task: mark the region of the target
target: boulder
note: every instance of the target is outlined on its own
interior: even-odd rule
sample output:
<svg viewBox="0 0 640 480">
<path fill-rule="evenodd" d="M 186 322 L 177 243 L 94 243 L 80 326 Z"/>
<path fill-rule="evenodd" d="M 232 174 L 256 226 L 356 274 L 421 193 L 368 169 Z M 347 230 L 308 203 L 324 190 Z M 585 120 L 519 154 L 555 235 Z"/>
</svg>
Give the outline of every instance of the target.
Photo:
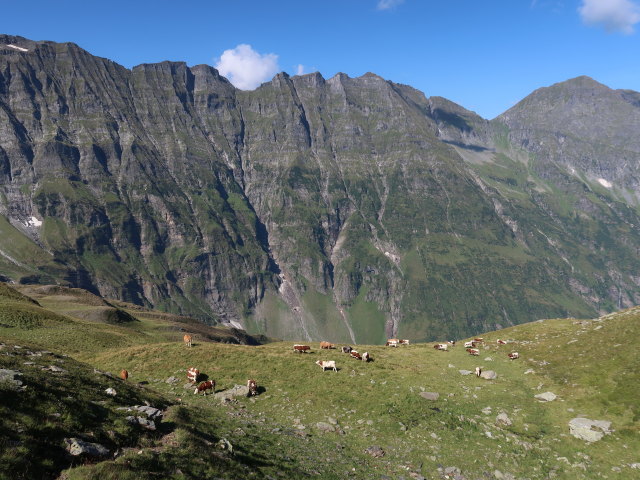
<svg viewBox="0 0 640 480">
<path fill-rule="evenodd" d="M 316 428 L 322 432 L 327 433 L 332 433 L 336 431 L 336 430 L 335 426 L 330 424 L 331 423 L 323 422 L 319 422 L 316 424 Z"/>
<path fill-rule="evenodd" d="M 223 402 L 232 400 L 235 397 L 247 397 L 249 393 L 249 388 L 245 385 L 236 385 L 230 389 L 220 392 L 216 393 L 213 397 Z"/>
<path fill-rule="evenodd" d="M 111 388 L 107 388 L 105 391 L 106 394 L 112 396 L 116 396 L 117 394 L 116 390 L 110 387 Z"/>
<path fill-rule="evenodd" d="M 50 365 L 47 367 L 43 368 L 43 370 L 48 371 L 54 373 L 59 373 L 64 374 L 68 371 L 60 367 L 54 365 Z"/>
<path fill-rule="evenodd" d="M 174 385 L 180 381 L 177 377 L 173 376 L 171 376 L 165 380 L 166 383 Z"/>
<path fill-rule="evenodd" d="M 482 371 L 480 375 L 481 378 L 489 380 L 492 380 L 497 378 L 497 374 L 495 371 L 489 370 L 485 370 L 487 371 Z"/>
<path fill-rule="evenodd" d="M 144 405 L 142 406 L 138 406 L 132 407 L 136 410 L 141 413 L 143 413 L 148 417 L 146 418 L 155 419 L 159 418 L 163 416 L 163 412 L 159 409 L 150 406 L 146 406 Z"/>
<path fill-rule="evenodd" d="M 575 437 L 590 443 L 598 441 L 606 434 L 610 433 L 611 422 L 602 420 L 591 420 L 587 418 L 579 417 L 571 420 L 569 423 L 570 434 Z"/>
<path fill-rule="evenodd" d="M 77 438 L 65 438 L 64 441 L 67 452 L 74 456 L 79 456 L 83 455 L 88 457 L 97 458 L 103 458 L 108 457 L 110 453 L 108 449 L 102 445 L 95 443 L 86 442 Z"/>
<path fill-rule="evenodd" d="M 496 424 L 500 426 L 511 426 L 512 422 L 506 413 L 503 412 L 496 416 Z"/>
<path fill-rule="evenodd" d="M 473 371 L 467 370 L 459 370 L 459 373 L 462 375 L 470 375 L 474 373 Z"/>
<path fill-rule="evenodd" d="M 372 446 L 367 448 L 364 452 L 369 455 L 375 458 L 380 458 L 384 456 L 386 452 L 379 446 Z"/>
<path fill-rule="evenodd" d="M 439 393 L 435 392 L 422 392 L 421 391 L 420 396 L 428 400 L 434 401 L 439 399 Z"/>
<path fill-rule="evenodd" d="M 0 369 L 0 383 L 7 385 L 10 389 L 14 390 L 18 390 L 24 383 L 16 377 L 23 376 L 21 372 L 8 369 Z"/>
<path fill-rule="evenodd" d="M 558 396 L 551 392 L 543 392 L 545 393 L 535 395 L 534 397 L 539 400 L 546 402 L 554 401 L 557 397 Z"/>
<path fill-rule="evenodd" d="M 154 421 L 138 416 L 127 416 L 126 419 L 130 424 L 139 425 L 144 428 L 148 430 L 154 431 L 156 430 L 156 426 Z"/>
</svg>

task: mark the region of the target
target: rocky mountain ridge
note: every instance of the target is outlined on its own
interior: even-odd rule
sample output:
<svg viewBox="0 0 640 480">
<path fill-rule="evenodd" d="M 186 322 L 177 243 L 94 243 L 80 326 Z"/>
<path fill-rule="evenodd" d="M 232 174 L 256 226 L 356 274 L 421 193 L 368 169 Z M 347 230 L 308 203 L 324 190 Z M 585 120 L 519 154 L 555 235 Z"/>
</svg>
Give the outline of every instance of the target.
<svg viewBox="0 0 640 480">
<path fill-rule="evenodd" d="M 198 317 L 206 322 L 224 321 L 272 336 L 379 343 L 391 334 L 416 339 L 455 337 L 543 317 L 591 314 L 640 303 L 638 211 L 635 140 L 616 130 L 627 120 L 629 132 L 637 122 L 636 93 L 604 90 L 594 111 L 565 105 L 581 104 L 593 85 L 581 78 L 564 83 L 568 102 L 536 93 L 490 123 L 450 101 L 368 74 L 353 79 L 341 73 L 328 80 L 317 73 L 292 77 L 282 73 L 254 91 L 238 91 L 212 67 L 172 62 L 139 65 L 130 70 L 74 46 L 0 35 L 0 271 L 7 279 L 22 283 L 59 283 L 88 289 L 101 295 Z M 572 148 L 555 148 L 548 138 L 561 139 Z M 610 103 L 615 112 L 603 117 L 598 114 Z M 544 125 L 558 127 L 549 134 Z"/>
</svg>

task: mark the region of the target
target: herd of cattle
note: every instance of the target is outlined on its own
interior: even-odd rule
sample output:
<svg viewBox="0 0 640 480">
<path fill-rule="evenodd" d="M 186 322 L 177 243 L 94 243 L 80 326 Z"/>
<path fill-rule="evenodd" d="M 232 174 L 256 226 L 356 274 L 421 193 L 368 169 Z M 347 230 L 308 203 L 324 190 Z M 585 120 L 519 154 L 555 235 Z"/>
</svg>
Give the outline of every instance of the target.
<svg viewBox="0 0 640 480">
<path fill-rule="evenodd" d="M 205 396 L 209 390 L 214 394 L 216 385 L 215 380 L 208 380 L 197 383 L 201 376 L 200 372 L 196 367 L 192 367 L 187 370 L 187 380 L 195 386 L 194 394 L 203 393 Z M 354 359 L 363 361 L 367 363 L 373 360 L 368 352 L 360 353 L 355 350 L 350 346 L 341 346 L 341 352 L 348 355 Z M 478 356 L 480 351 L 478 346 L 484 343 L 484 339 L 480 337 L 464 343 L 464 347 L 469 354 L 474 356 Z M 335 360 L 319 360 L 314 363 L 322 367 L 323 371 L 327 369 L 338 371 Z M 258 394 L 258 386 L 256 380 L 250 378 L 247 382 L 248 392 L 248 396 L 254 396 Z M 433 348 L 440 351 L 447 351 L 456 345 L 456 341 L 448 341 L 448 342 L 435 344 Z M 410 345 L 410 340 L 390 339 L 386 341 L 386 346 L 393 347 L 397 347 L 401 345 Z M 307 353 L 311 351 L 311 346 L 302 344 L 293 344 L 293 352 L 302 353 Z M 320 350 L 329 350 L 336 349 L 335 344 L 325 341 L 320 341 Z M 183 338 L 184 344 L 188 347 L 193 347 L 192 336 L 186 333 Z M 508 357 L 511 361 L 519 358 L 519 352 L 509 352 Z M 129 376 L 128 371 L 123 369 L 120 373 L 120 378 L 126 381 Z M 505 345 L 509 342 L 498 338 L 497 345 Z M 477 367 L 475 372 L 478 377 L 481 373 L 481 368 Z"/>
</svg>

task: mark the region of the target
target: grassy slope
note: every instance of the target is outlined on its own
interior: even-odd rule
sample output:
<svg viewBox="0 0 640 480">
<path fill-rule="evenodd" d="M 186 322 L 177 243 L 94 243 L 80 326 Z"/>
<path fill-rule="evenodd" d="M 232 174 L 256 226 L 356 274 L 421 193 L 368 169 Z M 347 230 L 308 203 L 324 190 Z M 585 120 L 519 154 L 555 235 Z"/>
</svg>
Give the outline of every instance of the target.
<svg viewBox="0 0 640 480">
<path fill-rule="evenodd" d="M 318 474 L 316 478 L 378 478 L 419 473 L 428 478 L 437 478 L 439 467 L 457 466 L 467 478 L 491 478 L 496 469 L 519 478 L 546 479 L 555 473 L 557 478 L 605 478 L 614 466 L 622 469 L 619 478 L 634 478 L 629 464 L 639 462 L 640 434 L 640 354 L 631 346 L 640 331 L 640 308 L 595 320 L 548 320 L 522 325 L 485 335 L 486 347 L 479 357 L 469 357 L 460 344 L 449 352 L 437 352 L 428 343 L 393 349 L 377 346 L 358 347 L 371 353 L 375 361 L 366 365 L 335 351 L 320 351 L 314 343 L 313 353 L 302 355 L 291 352 L 289 343 L 273 343 L 256 347 L 203 342 L 190 349 L 165 337 L 159 319 L 136 322 L 134 327 L 67 320 L 83 331 L 81 342 L 68 334 L 65 322 L 47 324 L 47 328 L 0 328 L 0 337 L 7 343 L 28 340 L 73 354 L 77 359 L 104 370 L 115 371 L 125 367 L 131 373 L 130 382 L 148 382 L 145 392 L 162 395 L 164 403 L 172 403 L 165 432 L 133 439 L 137 450 L 118 459 L 68 470 L 66 478 L 191 478 L 213 476 L 232 478 L 296 477 Z M 172 374 L 182 379 L 186 368 L 194 365 L 217 382 L 218 391 L 255 377 L 266 390 L 259 396 L 222 407 L 210 397 L 195 397 L 191 392 L 163 381 Z M 591 446 L 568 435 L 568 420 L 579 415 L 611 421 L 614 432 Z M 459 374 L 458 369 L 473 370 L 476 365 L 499 372 L 497 380 L 489 381 Z M 319 432 L 315 423 L 334 418 L 344 434 Z M 323 373 L 314 363 L 317 359 L 336 359 L 340 371 Z M 222 436 L 234 444 L 236 455 L 227 455 L 215 446 Z M 387 453 L 379 460 L 364 454 L 365 447 L 380 445 Z M 550 390 L 560 397 L 552 403 L 540 403 L 532 396 Z M 504 411 L 514 423 L 509 427 L 495 426 L 495 416 Z M 55 400 L 27 389 L 34 405 Z M 418 395 L 423 390 L 441 393 L 438 401 L 427 401 Z M 19 448 L 5 443 L 2 455 L 16 455 Z M 127 341 L 98 343 L 96 339 L 124 336 Z M 512 345 L 497 347 L 494 342 L 498 337 L 513 340 Z M 505 354 L 513 349 L 520 352 L 520 360 L 509 361 Z M 40 457 L 27 461 L 35 468 Z M 3 299 L 3 312 L 9 307 L 9 300 Z M 79 436 L 95 428 L 80 428 Z M 34 420 L 27 414 L 23 421 L 28 424 Z M 491 415 L 481 412 L 490 405 Z M 104 388 L 95 386 L 95 396 Z M 79 387 L 68 385 L 69 392 Z"/>
</svg>

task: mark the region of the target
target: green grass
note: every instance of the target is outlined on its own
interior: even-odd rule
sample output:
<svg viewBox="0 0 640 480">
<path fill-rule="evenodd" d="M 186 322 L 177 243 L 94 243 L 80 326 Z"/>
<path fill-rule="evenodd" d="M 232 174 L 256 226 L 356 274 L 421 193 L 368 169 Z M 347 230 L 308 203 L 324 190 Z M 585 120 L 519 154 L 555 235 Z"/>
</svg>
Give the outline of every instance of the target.
<svg viewBox="0 0 640 480">
<path fill-rule="evenodd" d="M 204 330 L 198 331 L 194 348 L 185 348 L 175 327 L 197 328 L 187 320 L 180 324 L 173 316 L 132 307 L 126 310 L 139 320 L 125 326 L 91 322 L 70 317 L 58 322 L 44 316 L 40 328 L 11 327 L 0 330 L 3 351 L 14 355 L 0 355 L 2 367 L 23 371 L 27 385 L 52 385 L 41 391 L 35 388 L 0 396 L 2 430 L 19 432 L 0 443 L 1 477 L 24 478 L 15 472 L 40 472 L 37 478 L 51 478 L 64 469 L 63 479 L 134 478 L 292 478 L 312 476 L 319 478 L 408 478 L 411 473 L 439 479 L 438 467 L 457 466 L 467 478 L 490 478 L 495 470 L 530 479 L 610 478 L 613 467 L 622 469 L 617 478 L 634 478 L 629 464 L 636 462 L 640 444 L 640 356 L 632 344 L 640 332 L 640 307 L 595 320 L 558 319 L 535 322 L 485 334 L 480 357 L 470 357 L 460 343 L 448 352 L 435 351 L 430 343 L 398 348 L 358 344 L 358 351 L 368 351 L 375 361 L 365 364 L 335 350 L 321 351 L 315 341 L 309 354 L 294 354 L 288 341 L 255 346 L 205 342 Z M 264 392 L 252 399 L 242 398 L 225 406 L 184 389 L 186 368 L 193 366 L 217 382 L 218 392 L 255 377 Z M 65 436 L 82 436 L 122 450 L 123 455 L 109 461 L 70 465 L 60 451 L 60 439 Z M 162 430 L 155 433 L 140 432 L 123 423 L 114 406 L 145 400 L 169 407 Z M 569 435 L 568 421 L 577 416 L 612 421 L 613 432 L 595 444 L 587 444 Z M 39 366 L 59 361 L 71 374 L 59 377 L 46 374 L 36 366 L 24 366 L 25 352 L 43 348 L 73 354 L 74 358 L 50 356 L 34 357 Z M 0 298 L 7 312 L 19 307 L 47 312 L 6 288 Z M 52 291 L 37 298 L 41 304 L 51 308 L 68 307 L 72 296 L 62 290 L 57 306 Z M 459 374 L 460 369 L 472 370 L 477 366 L 497 371 L 498 379 L 489 381 Z M 125 367 L 130 373 L 129 384 L 94 373 L 92 367 L 115 373 Z M 322 372 L 315 360 L 336 360 L 339 372 Z M 323 433 L 315 424 L 335 420 L 339 433 Z M 123 390 L 123 397 L 101 398 L 107 384 Z M 533 395 L 547 391 L 558 394 L 557 401 L 540 403 Z M 372 458 L 363 452 L 375 444 L 387 452 L 383 458 Z M 512 426 L 496 426 L 495 417 L 502 412 L 508 413 Z M 235 447 L 233 455 L 217 447 L 223 437 Z M 419 395 L 423 391 L 440 393 L 439 400 L 429 401 Z M 520 359 L 510 362 L 506 353 L 517 349 Z M 173 375 L 181 380 L 173 386 L 164 380 Z M 496 346 L 497 337 L 509 340 L 510 345 Z M 24 399 L 33 409 L 15 406 Z"/>
</svg>

